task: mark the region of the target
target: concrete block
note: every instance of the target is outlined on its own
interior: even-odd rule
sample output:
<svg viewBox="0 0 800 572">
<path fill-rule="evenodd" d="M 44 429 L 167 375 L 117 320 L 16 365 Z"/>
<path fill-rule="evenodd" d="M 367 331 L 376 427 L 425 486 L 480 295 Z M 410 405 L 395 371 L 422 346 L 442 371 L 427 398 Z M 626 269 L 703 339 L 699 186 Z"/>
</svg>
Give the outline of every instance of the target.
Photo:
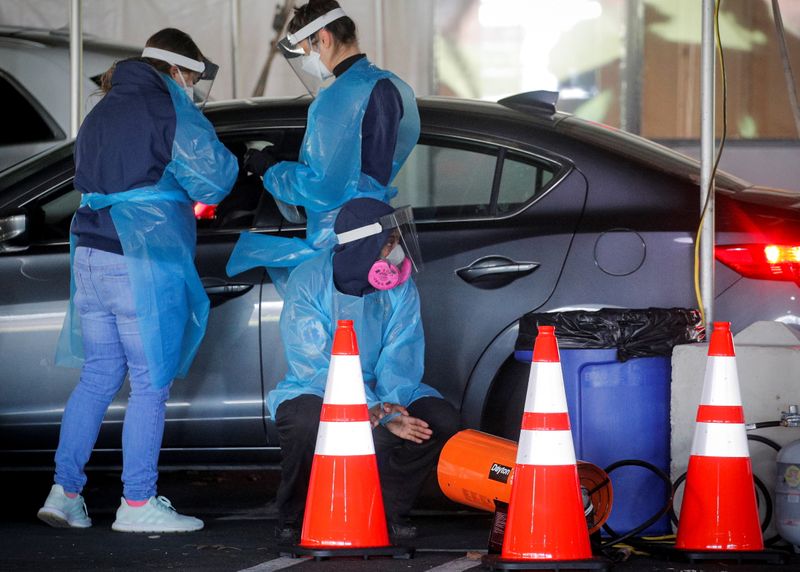
<svg viewBox="0 0 800 572">
<path fill-rule="evenodd" d="M 791 404 L 800 404 L 800 339 L 796 328 L 775 322 L 758 322 L 739 333 L 734 339 L 739 383 L 746 423 L 751 423 L 778 420 Z M 704 381 L 707 358 L 708 343 L 675 346 L 672 359 L 671 414 L 671 477 L 673 481 L 686 471 L 695 427 L 695 419 Z M 775 461 L 776 451 L 763 444 L 751 441 L 750 451 L 754 472 L 773 494 L 776 475 Z M 761 435 L 776 442 L 781 446 L 800 438 L 800 428 L 787 428 L 780 427 L 755 430 L 749 433 Z M 680 505 L 682 487 L 675 499 L 676 510 Z M 775 535 L 775 528 L 771 525 L 764 537 Z"/>
</svg>

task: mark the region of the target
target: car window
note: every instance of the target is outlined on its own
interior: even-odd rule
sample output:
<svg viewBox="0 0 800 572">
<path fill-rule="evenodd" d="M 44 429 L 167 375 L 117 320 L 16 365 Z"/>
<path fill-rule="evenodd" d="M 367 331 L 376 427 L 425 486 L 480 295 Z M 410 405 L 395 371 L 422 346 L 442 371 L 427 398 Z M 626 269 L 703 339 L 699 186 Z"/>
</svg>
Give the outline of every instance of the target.
<svg viewBox="0 0 800 572">
<path fill-rule="evenodd" d="M 417 144 L 395 180 L 395 184 L 398 188 L 398 196 L 393 202 L 398 205 L 410 204 L 414 207 L 417 220 L 449 217 L 488 216 L 496 161 L 491 149 L 478 147 L 456 148 L 424 144 Z"/>
<path fill-rule="evenodd" d="M 277 157 L 281 160 L 297 160 L 304 129 L 275 130 L 265 135 L 251 136 L 224 137 L 220 139 L 237 158 L 240 168 L 238 177 L 230 194 L 216 208 L 206 209 L 196 205 L 195 214 L 197 221 L 198 234 L 215 234 L 221 231 L 239 231 L 251 228 L 279 228 L 285 221 L 273 197 L 264 188 L 260 177 L 246 173 L 242 167 L 242 161 L 247 148 L 254 147 L 272 146 Z M 71 176 L 57 187 L 52 189 L 42 196 L 27 203 L 26 208 L 30 222 L 28 236 L 31 243 L 47 243 L 68 241 L 72 216 L 80 205 L 81 195 L 73 186 L 73 180 Z"/>
<path fill-rule="evenodd" d="M 254 216 L 258 211 L 261 224 L 266 227 L 280 225 L 280 214 L 271 197 L 264 191 L 259 178 L 257 184 L 252 176 L 238 181 L 229 197 L 209 213 L 209 218 L 202 218 L 205 212 L 196 207 L 195 211 L 198 231 L 240 230 L 257 226 L 254 222 Z M 30 220 L 29 239 L 32 244 L 64 241 L 69 238 L 70 227 L 72 217 L 80 205 L 81 193 L 70 183 L 25 206 Z"/>
<path fill-rule="evenodd" d="M 415 220 L 438 220 L 493 217 L 511 213 L 521 208 L 548 188 L 560 166 L 492 145 L 443 139 L 423 139 L 416 147 L 394 181 L 399 193 L 392 204 L 414 206 Z"/>
<path fill-rule="evenodd" d="M 547 188 L 554 177 L 554 170 L 553 166 L 548 166 L 529 161 L 518 155 L 507 154 L 502 163 L 502 170 L 497 197 L 497 214 L 504 214 L 512 212 L 523 206 L 541 191 Z"/>
<path fill-rule="evenodd" d="M 559 165 L 501 147 L 440 139 L 431 139 L 418 144 L 395 180 L 399 195 L 391 202 L 396 205 L 410 204 L 415 208 L 415 220 L 437 220 L 479 218 L 508 215 L 520 209 L 548 189 L 559 169 Z M 199 234 L 242 230 L 252 228 L 277 228 L 286 222 L 272 196 L 264 188 L 260 177 L 247 174 L 241 166 L 245 152 L 249 147 L 271 145 L 280 160 L 296 160 L 303 133 L 302 129 L 268 131 L 255 137 L 234 136 L 222 138 L 223 143 L 237 156 L 241 170 L 232 191 L 206 218 L 196 209 Z M 30 238 L 33 243 L 49 242 L 68 239 L 71 219 L 80 202 L 80 194 L 69 181 L 63 187 L 28 205 L 32 223 Z"/>
<path fill-rule="evenodd" d="M 225 230 L 238 230 L 250 228 L 254 226 L 273 227 L 280 225 L 281 216 L 271 196 L 265 192 L 260 180 L 251 176 L 237 181 L 233 191 L 220 205 L 210 211 L 209 218 L 202 218 L 205 211 L 195 208 L 198 233 Z M 80 205 L 81 193 L 70 184 L 30 203 L 26 207 L 31 222 L 29 233 L 30 243 L 46 243 L 68 239 L 72 216 Z M 257 213 L 259 221 L 253 221 Z"/>
<path fill-rule="evenodd" d="M 278 160 L 297 160 L 304 130 L 299 129 L 279 129 L 268 131 L 255 135 L 221 136 L 220 139 L 237 158 L 239 166 L 239 174 L 231 192 L 216 208 L 208 218 L 198 218 L 198 232 L 216 232 L 220 230 L 240 230 L 252 228 L 277 228 L 283 223 L 284 219 L 272 195 L 265 190 L 261 178 L 253 174 L 248 174 L 243 167 L 243 158 L 248 149 L 269 147 Z"/>
<path fill-rule="evenodd" d="M 7 145 L 58 140 L 65 136 L 34 98 L 21 86 L 4 72 L 0 69 L 0 99 L 3 103 L 3 112 L 4 116 L 3 127 L 0 131 L 0 145 Z"/>
</svg>

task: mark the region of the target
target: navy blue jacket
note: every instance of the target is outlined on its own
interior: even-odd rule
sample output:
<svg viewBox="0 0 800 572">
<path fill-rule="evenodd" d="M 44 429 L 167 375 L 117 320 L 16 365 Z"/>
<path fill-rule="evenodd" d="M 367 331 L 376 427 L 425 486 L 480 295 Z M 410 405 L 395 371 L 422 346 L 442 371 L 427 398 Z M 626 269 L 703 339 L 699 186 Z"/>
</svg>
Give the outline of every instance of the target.
<svg viewBox="0 0 800 572">
<path fill-rule="evenodd" d="M 124 61 L 117 64 L 112 80 L 113 88 L 101 99 L 84 120 L 76 140 L 75 149 L 76 174 L 74 183 L 79 192 L 109 194 L 152 185 L 159 181 L 171 159 L 176 127 L 176 114 L 169 91 L 161 74 L 150 65 L 140 61 Z M 73 219 L 72 232 L 77 235 L 77 245 L 122 254 L 122 248 L 107 207 L 97 211 L 81 206 Z"/>
<path fill-rule="evenodd" d="M 372 92 L 362 120 L 362 144 L 361 171 L 370 176 L 383 185 L 388 185 L 391 174 L 392 162 L 396 146 L 400 121 L 403 116 L 403 108 L 402 99 L 398 90 L 390 79 L 381 79 L 375 85 Z M 339 63 L 332 71 L 336 77 L 340 76 L 358 60 L 365 57 L 365 53 L 350 57 Z"/>
</svg>

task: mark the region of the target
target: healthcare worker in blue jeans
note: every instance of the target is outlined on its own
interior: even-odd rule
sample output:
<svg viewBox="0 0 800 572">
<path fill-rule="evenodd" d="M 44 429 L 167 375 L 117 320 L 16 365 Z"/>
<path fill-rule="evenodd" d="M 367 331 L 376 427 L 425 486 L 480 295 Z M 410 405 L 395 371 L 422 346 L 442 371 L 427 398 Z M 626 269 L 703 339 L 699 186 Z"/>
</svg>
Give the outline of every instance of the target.
<svg viewBox="0 0 800 572">
<path fill-rule="evenodd" d="M 74 216 L 71 229 L 72 299 L 59 342 L 57 364 L 82 365 L 80 378 L 65 407 L 56 456 L 55 483 L 37 517 L 52 526 L 83 528 L 92 526 L 81 492 L 87 480 L 84 469 L 95 444 L 105 412 L 129 373 L 131 389 L 123 425 L 123 495 L 112 529 L 124 532 L 182 532 L 202 529 L 202 520 L 178 514 L 167 499 L 156 495 L 157 466 L 164 428 L 166 403 L 173 378 L 185 375 L 203 337 L 210 305 L 193 263 L 196 234 L 193 201 L 216 204 L 230 192 L 238 172 L 237 159 L 218 141 L 214 129 L 193 102 L 193 87 L 200 78 L 212 80 L 217 70 L 185 32 L 168 28 L 155 33 L 147 42 L 142 57 L 121 61 L 115 65 L 107 92 L 85 119 L 75 142 L 75 186 L 82 194 L 82 204 Z"/>
<path fill-rule="evenodd" d="M 268 395 L 268 407 L 276 422 L 282 454 L 282 473 L 276 500 L 279 517 L 278 536 L 282 542 L 294 542 L 301 528 L 336 323 L 340 320 L 353 320 L 356 331 L 365 392 L 370 413 L 377 460 L 389 532 L 394 539 L 413 539 L 417 529 L 407 517 L 444 444 L 459 429 L 459 415 L 437 390 L 422 382 L 425 347 L 418 292 L 411 275 L 421 262 L 409 206 L 396 210 L 382 201 L 358 197 L 342 206 L 334 225 L 338 246 L 300 265 L 289 278 L 280 326 L 288 367 L 286 376 Z"/>
<path fill-rule="evenodd" d="M 359 48 L 355 24 L 334 0 L 313 0 L 297 8 L 288 27 L 289 34 L 278 44 L 287 62 L 314 98 L 309 108 L 307 126 L 298 161 L 278 161 L 267 146 L 264 150 L 252 150 L 246 155 L 243 169 L 262 177 L 265 189 L 274 196 L 282 210 L 303 207 L 307 220 L 306 237 L 290 239 L 243 232 L 227 266 L 227 273 L 232 276 L 255 266 L 265 266 L 281 296 L 290 271 L 302 262 L 335 245 L 333 224 L 340 207 L 351 198 L 366 197 L 388 202 L 398 193 L 391 183 L 417 143 L 420 130 L 420 119 L 413 90 L 393 73 L 376 67 Z"/>
</svg>

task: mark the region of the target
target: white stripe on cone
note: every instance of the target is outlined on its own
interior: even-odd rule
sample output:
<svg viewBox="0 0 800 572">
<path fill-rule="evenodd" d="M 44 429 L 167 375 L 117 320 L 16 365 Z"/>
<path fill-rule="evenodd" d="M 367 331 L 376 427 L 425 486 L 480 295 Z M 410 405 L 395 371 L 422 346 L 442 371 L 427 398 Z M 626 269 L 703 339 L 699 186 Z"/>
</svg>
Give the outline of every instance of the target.
<svg viewBox="0 0 800 572">
<path fill-rule="evenodd" d="M 357 404 L 366 403 L 366 398 L 363 381 L 360 359 L 358 355 L 332 355 L 331 359 L 323 402 L 330 404 Z"/>
<path fill-rule="evenodd" d="M 567 430 L 521 430 L 516 460 L 516 464 L 533 465 L 559 466 L 566 465 L 576 465 L 576 460 L 571 431 Z"/>
<path fill-rule="evenodd" d="M 696 425 L 691 454 L 697 456 L 720 457 L 749 457 L 749 452 L 744 424 L 736 423 L 714 423 L 698 422 Z"/>
<path fill-rule="evenodd" d="M 338 456 L 371 455 L 375 454 L 370 421 L 341 422 L 343 421 L 320 421 L 315 450 L 315 455 Z"/>
<path fill-rule="evenodd" d="M 721 356 L 709 356 L 707 362 L 703 390 L 700 403 L 704 405 L 728 405 L 741 406 L 742 402 L 740 393 L 738 375 L 735 357 Z"/>
<path fill-rule="evenodd" d="M 530 373 L 524 411 L 529 412 L 567 412 L 567 404 L 561 366 L 561 362 L 532 362 L 531 373 Z"/>
</svg>

